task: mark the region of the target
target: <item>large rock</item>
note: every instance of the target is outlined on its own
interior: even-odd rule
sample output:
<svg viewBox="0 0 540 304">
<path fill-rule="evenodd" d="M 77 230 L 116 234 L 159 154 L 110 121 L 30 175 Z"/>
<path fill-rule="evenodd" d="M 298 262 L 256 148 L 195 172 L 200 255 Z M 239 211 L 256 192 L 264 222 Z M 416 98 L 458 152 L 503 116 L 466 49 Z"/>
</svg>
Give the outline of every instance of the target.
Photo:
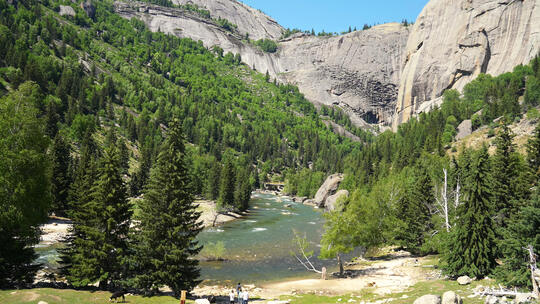
<svg viewBox="0 0 540 304">
<path fill-rule="evenodd" d="M 455 139 L 458 140 L 462 139 L 468 136 L 472 133 L 472 121 L 470 120 L 464 120 L 463 122 L 458 125 L 457 135 L 456 135 Z"/>
<path fill-rule="evenodd" d="M 165 8 L 141 2 L 115 2 L 115 12 L 126 18 L 137 18 L 143 20 L 152 31 L 160 31 L 201 41 L 208 48 L 217 45 L 225 51 L 240 55 L 244 63 L 262 73 L 268 72 L 271 77 L 283 82 L 295 84 L 308 99 L 317 105 L 339 106 L 350 116 L 353 123 L 358 126 L 366 126 L 365 122 L 374 123 L 391 123 L 395 107 L 402 63 L 404 59 L 404 52 L 409 32 L 409 28 L 397 23 L 380 25 L 364 31 L 357 31 L 344 35 L 333 37 L 321 37 L 298 33 L 279 41 L 277 53 L 266 53 L 244 40 L 246 32 L 253 39 L 266 38 L 278 40 L 283 29 L 270 18 L 259 12 L 235 1 L 227 0 L 218 1 L 202 0 L 174 0 L 178 3 L 193 2 L 208 9 L 212 16 L 225 18 L 238 25 L 238 29 L 233 32 L 227 31 L 217 25 L 214 21 L 203 18 L 194 13 L 174 8 Z"/>
<path fill-rule="evenodd" d="M 448 291 L 444 293 L 442 297 L 442 303 L 440 304 L 462 304 L 463 302 L 461 297 L 454 292 L 452 291 Z"/>
<path fill-rule="evenodd" d="M 418 113 L 420 107 L 425 109 L 447 89 L 452 88 L 460 90 L 469 82 L 481 73 L 496 75 L 510 71 L 517 65 L 527 63 L 537 54 L 540 47 L 540 2 L 536 0 L 517 1 L 513 0 L 431 0 L 424 8 L 412 28 L 407 44 L 406 57 L 401 75 L 398 98 L 394 120 L 394 127 Z"/>
<path fill-rule="evenodd" d="M 415 300 L 413 304 L 441 304 L 441 298 L 440 296 L 432 295 L 425 295 Z"/>
<path fill-rule="evenodd" d="M 336 193 L 337 189 L 338 189 L 339 185 L 343 179 L 343 174 L 334 174 L 327 177 L 327 178 L 323 184 L 318 190 L 313 200 L 315 204 L 316 204 L 320 207 L 324 207 L 325 204 L 328 197 Z"/>
<path fill-rule="evenodd" d="M 73 17 L 76 16 L 76 13 L 74 9 L 70 6 L 60 5 L 59 8 L 60 9 L 59 14 L 62 16 L 69 16 Z"/>
<path fill-rule="evenodd" d="M 196 299 L 195 302 L 197 304 L 210 304 L 210 301 L 207 299 Z"/>
<path fill-rule="evenodd" d="M 532 293 L 517 293 L 514 302 L 516 304 L 528 303 L 532 302 L 532 301 L 534 297 Z"/>
<path fill-rule="evenodd" d="M 458 284 L 463 285 L 467 285 L 471 283 L 472 281 L 472 279 L 470 277 L 466 276 L 461 276 L 457 278 L 457 280 Z"/>
<path fill-rule="evenodd" d="M 338 200 L 343 197 L 347 198 L 349 195 L 349 191 L 345 190 L 339 190 L 334 194 L 328 197 L 325 202 L 324 205 L 325 209 L 329 211 L 333 211 L 338 207 L 337 204 Z"/>
</svg>

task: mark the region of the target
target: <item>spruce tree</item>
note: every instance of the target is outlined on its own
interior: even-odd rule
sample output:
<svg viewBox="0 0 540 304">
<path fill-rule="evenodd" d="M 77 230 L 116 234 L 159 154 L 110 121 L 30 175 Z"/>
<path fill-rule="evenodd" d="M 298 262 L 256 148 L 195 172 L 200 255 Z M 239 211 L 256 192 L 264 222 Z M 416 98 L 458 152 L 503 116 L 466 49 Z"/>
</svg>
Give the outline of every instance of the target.
<svg viewBox="0 0 540 304">
<path fill-rule="evenodd" d="M 220 191 L 220 178 L 221 170 L 222 170 L 221 166 L 217 161 L 213 160 L 212 164 L 209 170 L 207 182 L 205 188 L 206 197 L 209 199 L 214 200 L 218 199 Z"/>
<path fill-rule="evenodd" d="M 490 273 L 496 264 L 495 261 L 495 241 L 492 217 L 492 207 L 490 201 L 492 198 L 492 178 L 490 174 L 490 170 L 489 155 L 486 146 L 474 154 L 465 186 L 464 203 L 459 206 L 457 214 L 458 218 L 456 225 L 452 231 L 446 251 L 443 257 L 443 267 L 448 274 L 453 276 L 464 275 L 481 278 Z"/>
<path fill-rule="evenodd" d="M 535 128 L 533 137 L 528 141 L 527 146 L 527 161 L 530 169 L 536 180 L 540 177 L 540 124 Z"/>
<path fill-rule="evenodd" d="M 74 229 L 80 231 L 83 237 L 75 237 L 72 242 L 73 248 L 71 259 L 71 264 L 67 278 L 75 286 L 85 286 L 98 281 L 100 289 L 106 289 L 124 278 L 123 274 L 125 268 L 123 264 L 126 258 L 127 244 L 127 239 L 132 211 L 127 197 L 125 184 L 122 178 L 119 156 L 117 150 L 112 147 L 107 147 L 99 163 L 98 178 L 94 183 L 91 192 L 91 200 L 82 206 L 85 212 L 81 220 L 74 223 Z"/>
<path fill-rule="evenodd" d="M 200 272 L 197 260 L 193 258 L 201 249 L 196 238 L 197 234 L 202 230 L 202 225 L 199 221 L 200 213 L 196 211 L 197 206 L 193 202 L 193 197 L 186 159 L 183 135 L 177 119 L 169 124 L 168 137 L 162 145 L 156 165 L 152 170 L 150 179 L 145 191 L 144 198 L 140 204 L 141 211 L 140 223 L 135 231 L 136 247 L 136 256 L 134 262 L 136 273 L 135 282 L 138 287 L 148 291 L 154 290 L 163 285 L 169 286 L 177 297 L 181 290 L 190 290 L 198 284 Z"/>
<path fill-rule="evenodd" d="M 223 166 L 220 177 L 220 189 L 218 201 L 217 203 L 219 207 L 224 209 L 231 208 L 235 208 L 235 198 L 234 194 L 235 192 L 236 176 L 235 167 L 231 160 L 227 158 Z"/>
<path fill-rule="evenodd" d="M 68 217 L 72 220 L 73 224 L 63 242 L 65 246 L 59 250 L 60 254 L 60 271 L 62 275 L 67 276 L 72 265 L 72 257 L 80 247 L 74 243 L 75 239 L 79 241 L 87 238 L 84 227 L 91 220 L 85 207 L 92 201 L 92 189 L 94 181 L 98 178 L 97 163 L 100 154 L 90 132 L 86 132 L 81 147 L 80 152 L 81 156 L 77 159 L 75 167 L 74 178 L 69 190 L 68 197 L 68 202 L 69 209 L 67 212 Z"/>
<path fill-rule="evenodd" d="M 523 207 L 517 215 L 514 221 L 510 222 L 509 226 L 505 230 L 504 239 L 501 243 L 501 249 L 503 258 L 503 263 L 497 267 L 496 273 L 496 277 L 506 284 L 510 286 L 532 287 L 531 277 L 529 265 L 529 257 L 528 253 L 524 248 L 529 245 L 532 245 L 536 254 L 540 253 L 540 194 L 537 192 L 529 202 Z"/>
<path fill-rule="evenodd" d="M 513 135 L 507 124 L 503 124 L 496 139 L 497 150 L 493 158 L 494 203 L 495 220 L 497 225 L 501 227 L 506 227 L 508 223 L 510 216 L 517 213 L 519 209 L 520 202 L 526 201 L 529 197 L 530 193 L 529 189 L 531 185 L 529 176 L 524 163 L 520 155 L 516 151 L 515 145 L 513 143 Z"/>
<path fill-rule="evenodd" d="M 68 195 L 70 184 L 71 184 L 69 170 L 71 160 L 69 144 L 65 142 L 64 138 L 59 134 L 57 134 L 54 139 L 51 152 L 52 168 L 51 186 L 52 202 L 52 210 L 59 215 L 65 215 L 68 208 Z"/>
<path fill-rule="evenodd" d="M 425 241 L 426 233 L 432 228 L 432 224 L 430 220 L 430 213 L 429 206 L 433 204 L 434 199 L 431 180 L 427 170 L 424 165 L 418 165 L 415 169 L 415 174 L 413 178 L 412 183 L 403 196 L 399 204 L 399 214 L 398 218 L 402 218 L 402 223 L 396 237 L 403 246 L 416 255 L 421 252 L 421 248 Z"/>
</svg>

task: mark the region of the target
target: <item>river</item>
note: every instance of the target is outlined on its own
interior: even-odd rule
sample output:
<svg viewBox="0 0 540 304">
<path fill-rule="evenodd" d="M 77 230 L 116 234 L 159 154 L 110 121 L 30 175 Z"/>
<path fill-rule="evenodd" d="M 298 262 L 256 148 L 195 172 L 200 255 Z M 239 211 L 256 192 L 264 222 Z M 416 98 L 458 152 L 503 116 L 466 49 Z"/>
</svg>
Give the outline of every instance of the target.
<svg viewBox="0 0 540 304">
<path fill-rule="evenodd" d="M 309 239 L 316 256 L 319 251 L 318 245 L 323 231 L 324 218 L 321 210 L 298 203 L 293 202 L 290 198 L 267 194 L 255 193 L 252 197 L 249 214 L 242 218 L 217 227 L 207 228 L 200 233 L 198 237 L 201 244 L 215 243 L 221 241 L 225 244 L 226 251 L 225 256 L 226 260 L 221 262 L 201 262 L 201 279 L 212 282 L 264 282 L 289 279 L 309 274 L 290 253 L 294 248 L 293 241 L 294 235 L 293 231 Z M 58 244 L 39 244 L 36 249 L 39 255 L 38 261 L 49 267 L 56 268 L 58 256 L 57 252 Z M 311 262 L 319 269 L 323 266 L 334 269 L 335 261 L 322 261 L 314 257 Z"/>
</svg>

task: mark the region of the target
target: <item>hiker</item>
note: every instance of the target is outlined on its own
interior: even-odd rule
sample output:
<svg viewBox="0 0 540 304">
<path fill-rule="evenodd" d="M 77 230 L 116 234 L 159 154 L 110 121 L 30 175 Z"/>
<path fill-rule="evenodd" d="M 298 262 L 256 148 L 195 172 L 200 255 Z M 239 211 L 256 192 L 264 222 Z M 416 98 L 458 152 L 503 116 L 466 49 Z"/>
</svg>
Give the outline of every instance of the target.
<svg viewBox="0 0 540 304">
<path fill-rule="evenodd" d="M 248 304 L 249 295 L 247 290 L 243 292 L 243 304 Z"/>
<path fill-rule="evenodd" d="M 241 289 L 241 285 L 239 281 L 236 288 L 238 299 L 238 303 L 241 304 L 241 299 L 240 295 Z"/>
<path fill-rule="evenodd" d="M 230 300 L 230 304 L 234 304 L 235 300 L 235 295 L 234 290 L 231 289 L 229 296 Z"/>
<path fill-rule="evenodd" d="M 243 293 L 241 288 L 240 287 L 238 294 L 238 304 L 243 304 Z"/>
</svg>

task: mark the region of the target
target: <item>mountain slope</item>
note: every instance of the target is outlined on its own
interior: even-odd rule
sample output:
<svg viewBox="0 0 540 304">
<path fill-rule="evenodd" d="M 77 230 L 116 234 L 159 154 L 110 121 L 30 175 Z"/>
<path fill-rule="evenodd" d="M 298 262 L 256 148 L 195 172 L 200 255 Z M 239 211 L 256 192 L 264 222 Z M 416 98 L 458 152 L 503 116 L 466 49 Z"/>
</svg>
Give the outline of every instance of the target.
<svg viewBox="0 0 540 304">
<path fill-rule="evenodd" d="M 338 105 L 347 112 L 356 126 L 365 126 L 365 121 L 372 123 L 390 123 L 396 97 L 401 65 L 404 58 L 404 50 L 408 34 L 408 28 L 398 24 L 390 24 L 379 26 L 363 31 L 359 31 L 336 37 L 320 37 L 299 33 L 278 42 L 277 52 L 273 53 L 264 52 L 245 38 L 245 33 L 249 32 L 249 38 L 264 37 L 276 40 L 276 25 L 266 19 L 266 23 L 261 21 L 260 12 L 256 11 L 252 15 L 245 16 L 247 8 L 234 1 L 218 2 L 200 0 L 195 2 L 210 11 L 211 18 L 203 18 L 182 8 L 167 8 L 140 2 L 115 2 L 115 12 L 126 18 L 137 18 L 144 21 L 152 31 L 161 31 L 183 37 L 201 40 L 206 47 L 220 46 L 225 52 L 240 54 L 243 62 L 262 73 L 268 72 L 270 76 L 284 82 L 295 84 L 310 101 L 317 105 Z M 224 16 L 233 23 L 240 16 L 246 17 L 232 30 L 228 30 L 220 26 L 214 19 Z M 246 29 L 246 24 L 259 24 L 251 29 Z M 231 14 L 236 9 L 239 15 Z"/>
</svg>

